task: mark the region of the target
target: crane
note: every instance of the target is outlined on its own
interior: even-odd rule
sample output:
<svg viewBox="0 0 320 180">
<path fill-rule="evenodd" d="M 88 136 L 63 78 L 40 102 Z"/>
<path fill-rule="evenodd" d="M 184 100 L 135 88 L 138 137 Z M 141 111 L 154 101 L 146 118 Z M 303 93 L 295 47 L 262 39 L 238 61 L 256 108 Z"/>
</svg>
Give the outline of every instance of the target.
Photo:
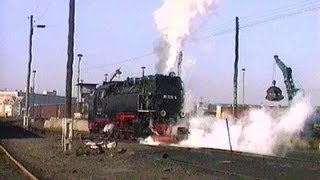
<svg viewBox="0 0 320 180">
<path fill-rule="evenodd" d="M 110 79 L 109 82 L 113 81 L 113 80 L 116 76 L 121 74 L 122 73 L 120 69 L 122 69 L 120 68 L 118 69 L 117 69 Z"/>
<path fill-rule="evenodd" d="M 296 88 L 294 83 L 293 80 L 292 74 L 292 70 L 291 68 L 286 66 L 279 58 L 278 55 L 275 55 L 274 58 L 277 65 L 282 72 L 284 79 L 284 84 L 285 84 L 288 96 L 289 105 L 293 98 L 300 89 Z M 273 80 L 273 86 L 268 89 L 267 94 L 268 92 L 266 99 L 272 101 L 279 101 L 283 99 L 280 88 L 279 88 L 275 86 L 276 82 L 277 81 Z M 271 93 L 275 93 L 273 92 L 277 92 L 272 97 Z"/>
<path fill-rule="evenodd" d="M 282 72 L 284 77 L 284 81 L 286 88 L 288 96 L 289 103 L 290 102 L 299 90 L 299 89 L 296 88 L 294 83 L 293 81 L 292 74 L 292 70 L 291 68 L 286 66 L 279 58 L 278 55 L 275 55 L 274 58 L 276 62 L 276 63 Z"/>
</svg>

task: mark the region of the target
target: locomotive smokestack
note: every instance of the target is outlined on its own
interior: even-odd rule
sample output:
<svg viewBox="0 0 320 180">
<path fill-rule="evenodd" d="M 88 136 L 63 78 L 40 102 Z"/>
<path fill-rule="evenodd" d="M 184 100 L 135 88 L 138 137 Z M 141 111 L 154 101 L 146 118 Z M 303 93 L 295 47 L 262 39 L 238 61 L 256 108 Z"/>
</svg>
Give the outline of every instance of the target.
<svg viewBox="0 0 320 180">
<path fill-rule="evenodd" d="M 177 75 L 180 76 L 181 74 L 181 65 L 183 58 L 183 51 L 180 51 L 177 57 L 177 63 L 178 61 L 177 68 Z"/>
<path fill-rule="evenodd" d="M 146 76 L 145 75 L 145 68 L 147 67 L 143 66 L 141 67 L 142 71 L 142 77 Z"/>
</svg>

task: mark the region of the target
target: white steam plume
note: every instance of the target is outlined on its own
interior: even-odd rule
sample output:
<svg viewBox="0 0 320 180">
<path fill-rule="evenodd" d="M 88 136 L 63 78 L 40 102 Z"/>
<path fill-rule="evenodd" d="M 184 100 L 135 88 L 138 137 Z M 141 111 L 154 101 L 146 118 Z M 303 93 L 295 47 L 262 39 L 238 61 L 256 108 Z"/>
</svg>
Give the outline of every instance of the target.
<svg viewBox="0 0 320 180">
<path fill-rule="evenodd" d="M 284 153 L 285 149 L 279 149 L 279 147 L 283 148 L 292 146 L 291 142 L 292 138 L 302 130 L 306 121 L 311 114 L 313 109 L 308 98 L 303 98 L 284 113 L 282 115 L 274 117 L 274 114 L 269 114 L 273 112 L 266 109 L 251 110 L 247 116 L 237 120 L 230 120 L 229 124 L 230 128 L 232 146 L 234 150 L 271 155 L 280 155 L 279 152 Z M 224 149 L 229 149 L 229 145 L 225 120 L 208 117 L 199 117 L 190 119 L 190 125 L 189 129 L 190 133 L 188 139 L 180 143 L 180 146 L 197 147 L 204 147 Z"/>
<path fill-rule="evenodd" d="M 159 61 L 165 61 L 165 68 L 162 67 L 156 71 L 159 73 L 167 73 L 173 70 L 176 63 L 176 58 L 178 54 L 182 49 L 183 44 L 187 37 L 190 35 L 193 23 L 198 17 L 205 15 L 214 4 L 217 0 L 165 0 L 163 6 L 154 13 L 154 17 L 156 22 L 157 28 L 161 33 L 166 42 L 169 47 L 168 53 L 162 51 Z M 163 65 L 164 63 L 160 62 L 159 64 Z M 166 58 L 160 58 L 162 57 L 168 57 Z"/>
<path fill-rule="evenodd" d="M 155 44 L 154 47 L 154 52 L 158 57 L 158 61 L 156 65 L 156 72 L 160 74 L 164 74 L 166 71 L 166 61 L 167 61 L 169 57 L 168 58 L 169 52 L 169 46 L 167 42 L 163 40 L 161 40 Z"/>
</svg>

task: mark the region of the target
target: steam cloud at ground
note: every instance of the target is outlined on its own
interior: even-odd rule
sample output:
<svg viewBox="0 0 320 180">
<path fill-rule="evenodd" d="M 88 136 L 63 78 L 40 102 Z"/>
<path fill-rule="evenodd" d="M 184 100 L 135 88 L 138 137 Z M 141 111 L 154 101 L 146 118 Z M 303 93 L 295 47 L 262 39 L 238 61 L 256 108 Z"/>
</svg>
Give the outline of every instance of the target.
<svg viewBox="0 0 320 180">
<path fill-rule="evenodd" d="M 291 106 L 291 108 L 280 114 L 274 115 L 266 109 L 262 109 L 250 110 L 247 116 L 237 120 L 235 119 L 229 119 L 229 123 L 231 142 L 233 150 L 270 155 L 283 155 L 292 145 L 291 140 L 302 131 L 305 123 L 313 110 L 309 98 L 302 98 Z M 196 147 L 206 147 L 230 150 L 225 119 L 220 119 L 209 117 L 195 117 L 190 119 L 189 123 L 190 123 L 189 129 L 190 133 L 187 140 L 180 142 L 179 146 Z"/>
<path fill-rule="evenodd" d="M 291 108 L 279 113 L 275 113 L 275 111 L 266 108 L 250 110 L 247 115 L 239 119 L 228 118 L 231 139 L 232 149 L 236 151 L 248 152 L 253 153 L 269 155 L 284 156 L 293 146 L 293 139 L 298 137 L 302 131 L 306 122 L 313 112 L 313 108 L 310 103 L 310 98 L 299 98 L 291 107 Z M 174 144 L 174 146 L 197 148 L 213 148 L 229 150 L 230 149 L 226 124 L 225 119 L 220 119 L 207 116 L 208 117 L 201 116 L 203 117 L 194 117 L 188 120 L 190 133 L 187 139 L 182 141 L 178 144 Z M 152 145 L 159 145 L 159 142 L 154 142 L 152 138 L 150 137 L 140 142 L 140 143 Z"/>
</svg>

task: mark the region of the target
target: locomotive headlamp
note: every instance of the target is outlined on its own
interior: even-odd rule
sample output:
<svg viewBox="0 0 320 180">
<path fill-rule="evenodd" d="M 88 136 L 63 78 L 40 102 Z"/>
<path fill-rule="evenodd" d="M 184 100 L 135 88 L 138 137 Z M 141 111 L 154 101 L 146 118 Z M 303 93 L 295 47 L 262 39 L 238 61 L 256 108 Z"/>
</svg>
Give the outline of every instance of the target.
<svg viewBox="0 0 320 180">
<path fill-rule="evenodd" d="M 162 117 L 166 116 L 166 111 L 165 110 L 161 110 L 160 114 Z"/>
</svg>

